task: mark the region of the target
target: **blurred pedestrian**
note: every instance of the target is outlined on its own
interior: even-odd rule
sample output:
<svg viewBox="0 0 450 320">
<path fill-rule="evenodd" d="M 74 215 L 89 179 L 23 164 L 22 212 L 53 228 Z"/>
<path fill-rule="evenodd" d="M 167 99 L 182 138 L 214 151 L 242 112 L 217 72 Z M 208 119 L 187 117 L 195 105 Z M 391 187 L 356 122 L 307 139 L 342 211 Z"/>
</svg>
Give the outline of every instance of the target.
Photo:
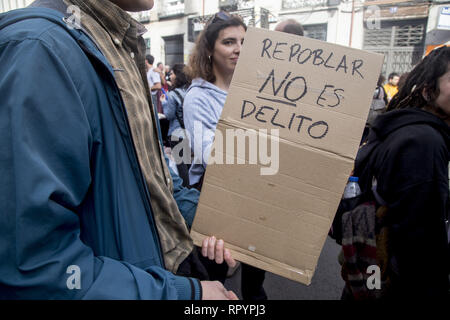
<svg viewBox="0 0 450 320">
<path fill-rule="evenodd" d="M 167 93 L 167 92 L 169 89 L 167 82 L 166 73 L 166 69 L 163 63 L 161 62 L 159 62 L 155 70 L 157 72 L 160 74 L 161 81 L 163 92 Z"/>
<path fill-rule="evenodd" d="M 147 79 L 150 89 L 153 106 L 155 106 L 158 113 L 162 113 L 162 109 L 158 106 L 158 93 L 161 89 L 162 88 L 161 79 L 159 72 L 156 72 L 154 66 L 153 68 L 154 58 L 152 55 L 147 55 L 145 60 L 146 64 L 147 74 Z"/>
<path fill-rule="evenodd" d="M 176 151 L 176 154 L 172 153 L 176 162 L 179 175 L 183 180 L 183 186 L 188 187 L 189 185 L 189 174 L 188 172 L 191 161 L 190 153 L 184 157 L 183 150 L 190 150 L 189 143 L 185 135 L 185 127 L 183 117 L 183 104 L 186 91 L 190 84 L 190 78 L 184 73 L 185 64 L 175 64 L 170 72 L 170 80 L 173 85 L 173 89 L 169 91 L 167 100 L 163 100 L 163 107 L 164 113 L 169 121 L 169 128 L 168 132 L 171 149 Z M 176 146 L 181 144 L 181 148 L 176 148 Z M 188 145 L 183 147 L 183 143 Z M 186 162 L 184 158 L 188 158 Z"/>
<path fill-rule="evenodd" d="M 389 74 L 388 81 L 384 86 L 385 91 L 387 95 L 388 102 L 397 94 L 398 90 L 398 86 L 399 78 L 400 78 L 398 73 L 392 72 L 394 73 Z"/>
<path fill-rule="evenodd" d="M 367 122 L 369 126 L 372 126 L 377 116 L 384 112 L 386 108 L 388 102 L 387 99 L 387 95 L 384 89 L 382 84 L 384 80 L 384 77 L 380 74 L 373 96 Z"/>
<path fill-rule="evenodd" d="M 366 144 L 360 149 L 355 164 L 354 176 L 358 176 L 362 190 L 373 190 L 378 208 L 375 223 L 377 257 L 381 270 L 378 274 L 385 298 L 398 299 L 448 299 L 449 290 L 450 252 L 445 221 L 448 217 L 449 204 L 449 180 L 448 171 L 450 144 L 450 48 L 444 47 L 433 51 L 420 62 L 408 75 L 404 84 L 388 105 L 387 112 L 378 116 L 373 125 Z M 375 144 L 379 143 L 371 153 L 366 152 Z M 353 275 L 349 269 L 348 277 Z"/>
<path fill-rule="evenodd" d="M 302 36 L 304 35 L 304 30 L 302 25 L 294 19 L 288 19 L 281 22 L 275 27 L 275 31 L 278 31 L 297 35 Z"/>
<path fill-rule="evenodd" d="M 400 76 L 398 84 L 398 90 L 400 91 L 404 84 L 405 84 L 407 77 L 409 74 L 409 72 L 405 72 L 407 73 L 404 73 Z"/>
</svg>

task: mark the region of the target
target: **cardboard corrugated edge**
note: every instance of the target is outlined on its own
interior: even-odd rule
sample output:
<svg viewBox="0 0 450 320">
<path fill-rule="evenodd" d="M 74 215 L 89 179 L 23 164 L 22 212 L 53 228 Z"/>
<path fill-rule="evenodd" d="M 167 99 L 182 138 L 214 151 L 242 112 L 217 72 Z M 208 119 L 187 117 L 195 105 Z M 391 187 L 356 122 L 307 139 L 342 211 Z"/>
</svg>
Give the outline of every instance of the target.
<svg viewBox="0 0 450 320">
<path fill-rule="evenodd" d="M 299 282 L 306 285 L 310 285 L 311 283 L 314 272 L 310 270 L 301 270 L 285 264 L 281 263 L 276 260 L 268 258 L 264 256 L 244 250 L 236 246 L 226 243 L 225 245 L 230 251 L 234 259 L 243 263 L 249 264 L 260 269 L 273 273 L 291 280 Z M 209 235 L 204 235 L 196 231 L 191 231 L 191 237 L 193 240 L 194 244 L 201 247 L 203 240 Z"/>
</svg>

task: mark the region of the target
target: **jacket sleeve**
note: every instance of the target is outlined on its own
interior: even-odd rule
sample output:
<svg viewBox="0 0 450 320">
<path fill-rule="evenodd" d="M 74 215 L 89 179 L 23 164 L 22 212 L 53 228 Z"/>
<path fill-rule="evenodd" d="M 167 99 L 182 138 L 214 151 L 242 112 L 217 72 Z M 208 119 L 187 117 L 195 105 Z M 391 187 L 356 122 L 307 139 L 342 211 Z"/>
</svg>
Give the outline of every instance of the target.
<svg viewBox="0 0 450 320">
<path fill-rule="evenodd" d="M 175 110 L 176 112 L 177 103 L 176 99 L 174 97 L 175 93 L 171 92 L 168 93 L 168 97 L 162 104 L 164 113 L 169 121 L 174 121 L 172 120 L 176 119 Z"/>
<path fill-rule="evenodd" d="M 214 139 L 215 129 L 217 124 L 213 117 L 209 111 L 212 108 L 207 104 L 206 99 L 202 99 L 202 96 L 191 90 L 186 96 L 183 105 L 183 115 L 186 131 L 191 147 L 194 153 L 193 164 L 202 164 L 204 168 L 206 168 L 211 149 Z"/>
<path fill-rule="evenodd" d="M 430 297 L 448 291 L 449 258 L 444 219 L 448 205 L 448 192 L 447 149 L 436 139 L 423 130 L 418 137 L 400 137 L 381 155 L 383 160 L 379 172 L 377 191 L 388 204 L 387 222 L 390 227 L 388 237 L 392 268 L 398 288 L 402 288 L 405 294 Z"/>
<path fill-rule="evenodd" d="M 180 212 L 184 218 L 187 224 L 189 229 L 191 228 L 193 223 L 198 203 L 200 193 L 197 189 L 193 188 L 189 189 L 190 188 L 183 187 L 182 182 L 183 183 L 182 179 L 170 168 L 169 163 L 169 159 L 165 154 L 165 159 L 171 175 L 172 177 L 174 189 L 173 196 L 177 203 Z"/>
<path fill-rule="evenodd" d="M 176 276 L 160 267 L 151 267 L 145 270 L 136 267 L 129 263 L 101 256 L 94 256 L 92 249 L 80 241 L 80 223 L 77 210 L 87 193 L 91 183 L 90 154 L 92 147 L 91 123 L 85 112 L 82 101 L 68 66 L 49 44 L 37 39 L 0 43 L 0 94 L 1 98 L 0 115 L 0 219 L 0 299 L 200 299 L 201 286 L 198 280 Z"/>
</svg>

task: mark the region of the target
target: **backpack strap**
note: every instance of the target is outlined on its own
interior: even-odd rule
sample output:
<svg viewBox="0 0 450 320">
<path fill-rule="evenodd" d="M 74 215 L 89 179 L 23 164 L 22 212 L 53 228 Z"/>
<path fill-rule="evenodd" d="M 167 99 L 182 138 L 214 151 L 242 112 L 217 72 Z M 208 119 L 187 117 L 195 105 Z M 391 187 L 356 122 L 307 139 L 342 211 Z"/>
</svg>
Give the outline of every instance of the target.
<svg viewBox="0 0 450 320">
<path fill-rule="evenodd" d="M 183 108 L 183 104 L 184 100 L 183 96 L 181 95 L 177 89 L 176 89 L 172 91 L 179 97 L 180 101 L 179 108 L 176 109 L 175 114 L 176 117 L 182 129 L 185 129 L 184 120 L 182 116 L 182 114 L 180 114 L 180 110 L 182 113 Z"/>
<path fill-rule="evenodd" d="M 181 95 L 177 89 L 174 89 L 173 92 L 179 97 L 180 101 L 180 105 L 182 106 L 184 101 L 184 99 L 182 95 Z"/>
</svg>

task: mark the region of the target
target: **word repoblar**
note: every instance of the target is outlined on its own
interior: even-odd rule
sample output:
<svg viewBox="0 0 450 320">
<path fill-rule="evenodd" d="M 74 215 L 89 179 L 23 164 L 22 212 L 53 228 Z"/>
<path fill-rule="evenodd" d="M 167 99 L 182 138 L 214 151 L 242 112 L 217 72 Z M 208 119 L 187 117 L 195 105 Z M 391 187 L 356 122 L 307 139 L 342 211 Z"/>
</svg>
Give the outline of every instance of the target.
<svg viewBox="0 0 450 320">
<path fill-rule="evenodd" d="M 325 50 L 318 48 L 310 49 L 312 48 L 305 48 L 299 43 L 295 43 L 289 46 L 287 42 L 277 42 L 274 44 L 272 40 L 267 37 L 263 42 L 261 57 L 283 61 L 296 62 L 299 64 L 304 64 L 308 62 L 315 66 L 319 66 L 328 69 L 332 69 L 337 72 L 342 72 L 350 74 L 353 76 L 357 76 L 364 79 L 361 69 L 365 62 L 361 59 L 354 59 L 348 58 L 345 54 L 339 57 L 335 57 L 333 52 L 326 52 Z"/>
</svg>

